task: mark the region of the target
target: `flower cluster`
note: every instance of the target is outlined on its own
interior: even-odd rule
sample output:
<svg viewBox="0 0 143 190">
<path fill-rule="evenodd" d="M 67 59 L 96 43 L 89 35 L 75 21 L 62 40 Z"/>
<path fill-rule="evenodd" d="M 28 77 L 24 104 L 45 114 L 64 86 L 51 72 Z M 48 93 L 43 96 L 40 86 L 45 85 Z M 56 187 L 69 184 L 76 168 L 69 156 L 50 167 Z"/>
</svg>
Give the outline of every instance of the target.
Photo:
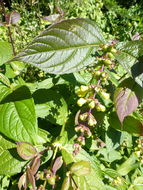
<svg viewBox="0 0 143 190">
<path fill-rule="evenodd" d="M 107 45 L 102 45 L 99 49 L 99 55 L 100 55 L 97 59 L 96 66 L 93 68 L 88 69 L 88 71 L 92 72 L 92 77 L 96 80 L 96 84 L 82 85 L 76 90 L 76 93 L 79 98 L 77 101 L 78 106 L 81 108 L 79 113 L 75 129 L 75 131 L 79 134 L 77 138 L 76 137 L 76 142 L 74 146 L 75 153 L 77 153 L 80 149 L 80 147 L 85 145 L 85 139 L 93 136 L 92 134 L 93 128 L 97 125 L 97 121 L 93 112 L 95 110 L 98 112 L 105 112 L 106 108 L 104 104 L 102 103 L 100 99 L 102 99 L 106 100 L 110 99 L 110 96 L 103 87 L 103 84 L 107 82 L 108 80 L 108 74 L 105 70 L 105 68 L 110 69 L 112 69 L 114 65 L 114 55 L 112 54 L 116 53 L 116 49 L 114 48 L 114 44 L 111 44 Z"/>
</svg>

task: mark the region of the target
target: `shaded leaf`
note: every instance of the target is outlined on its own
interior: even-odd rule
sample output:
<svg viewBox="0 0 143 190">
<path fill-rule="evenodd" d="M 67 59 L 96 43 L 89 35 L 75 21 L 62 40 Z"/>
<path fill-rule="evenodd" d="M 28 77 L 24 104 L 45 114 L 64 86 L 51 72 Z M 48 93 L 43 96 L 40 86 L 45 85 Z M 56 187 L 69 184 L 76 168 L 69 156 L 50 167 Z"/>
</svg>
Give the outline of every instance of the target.
<svg viewBox="0 0 143 190">
<path fill-rule="evenodd" d="M 95 57 L 93 56 L 101 44 L 106 43 L 99 29 L 93 21 L 85 19 L 78 18 L 76 19 L 65 20 L 51 26 L 40 35 L 36 38 L 31 43 L 23 52 L 16 56 L 14 60 L 18 60 L 34 65 L 43 70 L 50 73 L 59 74 L 69 73 L 76 72 L 80 70 L 86 66 L 94 63 Z"/>
<path fill-rule="evenodd" d="M 125 118 L 123 123 L 121 127 L 121 124 L 115 112 L 112 112 L 109 116 L 109 120 L 110 126 L 118 130 L 122 131 L 126 131 L 133 135 L 134 136 L 139 136 L 143 135 L 143 122 L 139 119 L 141 118 L 138 118 L 134 115 L 128 116 Z"/>
<path fill-rule="evenodd" d="M 36 111 L 37 117 L 45 118 L 51 122 L 52 123 L 61 125 L 65 124 L 65 123 L 67 119 L 68 113 L 67 104 L 63 97 L 62 98 L 61 94 L 56 90 L 41 89 L 34 92 L 33 97 L 34 98 Z"/>
<path fill-rule="evenodd" d="M 135 83 L 133 79 L 129 78 L 127 79 L 125 79 L 118 87 L 115 92 L 114 97 L 114 101 L 117 114 L 121 123 L 123 123 L 124 118 L 130 114 L 135 111 L 139 104 L 142 99 L 143 95 L 143 91 L 141 87 L 136 83 Z"/>
</svg>

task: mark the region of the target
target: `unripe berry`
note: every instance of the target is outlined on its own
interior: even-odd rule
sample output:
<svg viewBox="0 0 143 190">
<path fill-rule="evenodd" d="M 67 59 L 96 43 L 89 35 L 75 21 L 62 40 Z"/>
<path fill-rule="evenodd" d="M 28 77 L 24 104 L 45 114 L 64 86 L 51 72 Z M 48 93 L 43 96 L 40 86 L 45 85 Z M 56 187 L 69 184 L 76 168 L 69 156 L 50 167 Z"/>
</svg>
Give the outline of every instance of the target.
<svg viewBox="0 0 143 190">
<path fill-rule="evenodd" d="M 97 112 L 98 111 L 105 112 L 106 111 L 106 107 L 104 105 L 100 104 L 96 105 Z"/>
<path fill-rule="evenodd" d="M 108 59 L 106 59 L 102 62 L 106 65 L 111 65 L 112 63 L 112 61 Z"/>
<path fill-rule="evenodd" d="M 112 53 L 117 53 L 117 50 L 116 49 L 112 47 L 110 51 Z"/>
<path fill-rule="evenodd" d="M 109 51 L 108 56 L 110 59 L 114 59 L 115 58 L 113 54 L 110 52 Z"/>
<path fill-rule="evenodd" d="M 107 93 L 103 91 L 100 92 L 100 93 L 103 98 L 105 99 L 109 99 L 110 97 L 111 96 Z"/>
<path fill-rule="evenodd" d="M 77 102 L 78 106 L 80 106 L 80 107 L 84 105 L 87 101 L 85 98 L 80 98 L 80 100 L 79 98 Z"/>
<path fill-rule="evenodd" d="M 102 73 L 102 72 L 98 70 L 99 71 L 94 71 L 94 75 L 96 76 L 100 76 Z"/>
</svg>

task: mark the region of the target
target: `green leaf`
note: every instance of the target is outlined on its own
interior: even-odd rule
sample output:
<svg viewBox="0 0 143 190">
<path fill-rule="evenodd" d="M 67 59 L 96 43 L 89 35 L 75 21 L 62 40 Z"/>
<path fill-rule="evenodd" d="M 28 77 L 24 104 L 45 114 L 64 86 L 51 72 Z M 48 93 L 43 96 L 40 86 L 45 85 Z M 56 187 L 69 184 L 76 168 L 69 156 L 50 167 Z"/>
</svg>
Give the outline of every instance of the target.
<svg viewBox="0 0 143 190">
<path fill-rule="evenodd" d="M 123 123 L 124 118 L 130 114 L 135 111 L 142 99 L 143 95 L 143 91 L 142 89 L 133 79 L 129 78 L 127 79 L 125 79 L 118 87 L 115 92 L 114 97 L 114 101 L 117 114 L 121 123 Z"/>
<path fill-rule="evenodd" d="M 89 175 L 91 171 L 91 167 L 90 162 L 86 161 L 80 161 L 75 163 L 71 166 L 70 171 L 70 172 L 78 176 Z"/>
<path fill-rule="evenodd" d="M 37 117 L 45 118 L 51 122 L 52 123 L 61 125 L 65 124 L 68 114 L 67 104 L 66 102 L 59 92 L 56 90 L 41 89 L 34 92 L 33 97 L 34 98 L 36 111 Z"/>
<path fill-rule="evenodd" d="M 122 176 L 123 176 L 127 175 L 130 171 L 138 167 L 140 165 L 136 162 L 138 158 L 137 157 L 134 153 L 126 160 L 126 161 L 117 168 L 117 172 Z"/>
<path fill-rule="evenodd" d="M 128 190 L 142 190 L 143 188 L 143 177 L 139 176 L 141 177 L 138 177 L 134 180 L 133 185 L 132 183 Z"/>
<path fill-rule="evenodd" d="M 0 65 L 4 64 L 6 62 L 11 58 L 12 58 L 12 54 L 13 54 L 11 43 L 10 45 L 9 43 L 4 41 L 0 41 Z"/>
<path fill-rule="evenodd" d="M 94 55 L 98 48 L 101 44 L 105 43 L 105 41 L 100 30 L 94 22 L 87 19 L 78 18 L 74 19 L 64 20 L 51 26 L 41 34 L 33 40 L 29 46 L 22 52 L 13 59 L 18 60 L 34 65 L 39 68 L 49 73 L 58 74 L 70 73 L 79 71 L 86 66 L 94 63 L 95 59 Z"/>
<path fill-rule="evenodd" d="M 115 112 L 112 112 L 109 116 L 109 120 L 110 126 L 118 130 L 122 131 L 126 131 L 133 135 L 134 136 L 141 136 L 143 133 L 143 123 L 142 120 L 141 122 L 139 118 L 134 115 L 129 116 L 125 118 L 123 123 L 121 127 L 121 124 Z"/>
<path fill-rule="evenodd" d="M 13 175 L 17 173 L 21 172 L 22 167 L 27 163 L 21 159 L 20 158 L 17 153 L 16 150 L 16 144 L 15 144 L 7 139 L 8 138 L 4 138 L 1 134 L 0 137 L 0 175 Z"/>
<path fill-rule="evenodd" d="M 32 143 L 36 143 L 37 139 L 36 140 L 38 130 L 36 116 L 34 107 L 34 103 L 29 90 L 26 86 L 19 86 L 14 89 L 11 90 L 14 92 L 9 93 L 10 89 L 8 88 L 3 87 L 4 91 L 2 92 L 1 96 L 3 99 L 0 103 L 0 128 L 0 132 L 9 138 L 15 141 L 22 141 Z M 7 96 L 5 95 L 8 94 Z"/>
<path fill-rule="evenodd" d="M 75 163 L 83 160 L 84 161 L 88 161 L 91 165 L 91 173 L 88 175 L 77 177 L 79 176 L 74 176 L 74 178 L 76 182 L 79 187 L 79 189 L 90 190 L 105 190 L 105 187 L 102 181 L 101 175 L 101 171 L 99 167 L 99 165 L 87 152 L 82 149 L 80 151 L 77 155 L 73 155 L 73 146 L 68 144 L 63 147 L 62 148 L 62 154 L 63 158 L 66 163 L 66 164 L 70 164 L 74 162 L 76 162 Z"/>
<path fill-rule="evenodd" d="M 117 49 L 119 50 L 116 55 L 116 58 L 117 60 L 126 70 L 135 80 L 139 85 L 143 87 L 143 69 L 142 65 L 143 59 L 143 41 L 136 40 L 138 41 L 123 42 L 118 44 Z"/>
</svg>

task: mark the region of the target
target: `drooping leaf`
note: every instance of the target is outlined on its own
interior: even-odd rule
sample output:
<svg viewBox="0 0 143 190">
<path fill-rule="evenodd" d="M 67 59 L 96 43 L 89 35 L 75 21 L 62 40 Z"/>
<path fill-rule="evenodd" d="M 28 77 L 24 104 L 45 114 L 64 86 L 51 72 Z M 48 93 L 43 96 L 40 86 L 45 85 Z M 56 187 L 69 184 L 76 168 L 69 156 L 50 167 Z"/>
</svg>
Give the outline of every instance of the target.
<svg viewBox="0 0 143 190">
<path fill-rule="evenodd" d="M 117 49 L 119 50 L 116 55 L 116 58 L 117 60 L 126 70 L 135 80 L 139 85 L 143 87 L 143 69 L 142 65 L 143 59 L 143 41 L 141 40 L 137 40 L 133 41 L 120 43 L 118 44 Z"/>
<path fill-rule="evenodd" d="M 61 167 L 63 163 L 62 157 L 60 156 L 61 157 L 57 157 L 53 165 L 52 170 L 55 175 L 58 169 L 59 170 Z"/>
<path fill-rule="evenodd" d="M 142 99 L 143 95 L 143 91 L 142 89 L 133 79 L 129 78 L 127 79 L 125 79 L 118 87 L 115 92 L 114 97 L 114 101 L 117 114 L 121 123 L 123 123 L 124 118 L 130 114 L 135 111 L 139 104 Z"/>
<path fill-rule="evenodd" d="M 63 158 L 66 163 L 66 164 L 70 164 L 74 162 L 76 162 L 75 163 L 83 160 L 84 161 L 90 162 L 91 167 L 91 171 L 89 175 L 81 176 L 79 177 L 74 175 L 74 178 L 77 184 L 80 189 L 89 190 L 105 190 L 105 187 L 102 181 L 101 175 L 101 171 L 98 164 L 96 162 L 87 152 L 82 149 L 77 155 L 73 155 L 73 146 L 68 144 L 64 146 L 62 150 L 62 154 Z"/>
<path fill-rule="evenodd" d="M 11 175 L 21 172 L 22 167 L 26 164 L 26 162 L 22 160 L 21 160 L 16 151 L 16 144 L 10 141 L 10 140 L 6 138 L 1 135 L 0 136 L 0 175 Z"/>
<path fill-rule="evenodd" d="M 14 60 L 18 60 L 34 65 L 43 70 L 50 73 L 59 74 L 69 73 L 76 72 L 80 70 L 86 66 L 94 63 L 95 57 L 93 56 L 97 50 L 99 46 L 105 42 L 100 30 L 94 22 L 87 19 L 78 18 L 74 19 L 65 20 L 51 26 L 41 34 L 33 40 L 29 46 L 22 52 L 16 56 Z"/>
<path fill-rule="evenodd" d="M 36 148 L 29 143 L 25 142 L 17 142 L 17 151 L 20 157 L 24 159 L 25 160 L 29 160 L 33 158 L 34 158 L 37 153 L 37 152 Z"/>
<path fill-rule="evenodd" d="M 35 106 L 37 115 L 37 117 L 45 118 L 51 122 L 52 123 L 62 125 L 64 124 L 67 118 L 68 114 L 67 104 L 63 97 L 62 98 L 61 94 L 56 90 L 41 89 L 34 92 L 33 96 L 35 102 Z"/>
<path fill-rule="evenodd" d="M 139 136 L 143 135 L 143 123 L 139 118 L 134 115 L 127 116 L 124 120 L 122 126 L 121 125 L 121 124 L 115 112 L 112 112 L 109 116 L 109 120 L 110 126 L 118 130 L 122 131 L 126 131 L 134 136 Z"/>
<path fill-rule="evenodd" d="M 11 44 L 9 44 L 9 43 L 4 41 L 0 41 L 0 65 L 4 64 L 6 62 L 11 58 L 12 58 L 13 53 Z"/>
<path fill-rule="evenodd" d="M 36 116 L 34 107 L 34 103 L 29 90 L 26 86 L 19 86 L 14 89 L 13 88 L 11 93 L 8 92 L 12 90 L 11 89 L 3 87 L 4 90 L 2 95 L 0 96 L 4 97 L 0 103 L 0 132 L 2 133 L 9 138 L 15 141 L 20 141 L 32 143 L 36 143 L 38 130 Z"/>
</svg>

